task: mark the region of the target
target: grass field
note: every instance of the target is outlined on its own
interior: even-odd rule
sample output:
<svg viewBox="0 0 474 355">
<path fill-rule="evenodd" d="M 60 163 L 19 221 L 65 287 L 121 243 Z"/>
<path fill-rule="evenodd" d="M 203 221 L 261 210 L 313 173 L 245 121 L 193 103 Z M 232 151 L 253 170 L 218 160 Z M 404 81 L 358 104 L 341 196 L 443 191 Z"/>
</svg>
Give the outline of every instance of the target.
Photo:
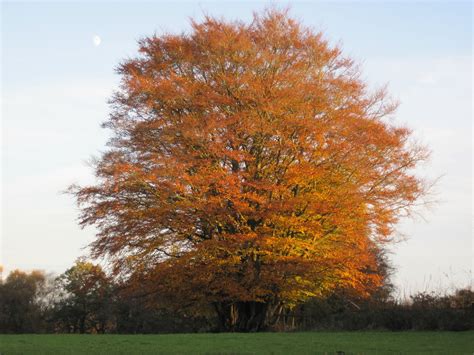
<svg viewBox="0 0 474 355">
<path fill-rule="evenodd" d="M 186 353 L 209 354 L 312 354 L 316 353 L 327 354 L 383 354 L 474 354 L 474 331 L 467 332 L 325 332 L 226 334 L 181 334 L 159 335 L 0 335 L 0 355 L 15 354 L 147 354 L 168 353 L 181 354 Z"/>
</svg>

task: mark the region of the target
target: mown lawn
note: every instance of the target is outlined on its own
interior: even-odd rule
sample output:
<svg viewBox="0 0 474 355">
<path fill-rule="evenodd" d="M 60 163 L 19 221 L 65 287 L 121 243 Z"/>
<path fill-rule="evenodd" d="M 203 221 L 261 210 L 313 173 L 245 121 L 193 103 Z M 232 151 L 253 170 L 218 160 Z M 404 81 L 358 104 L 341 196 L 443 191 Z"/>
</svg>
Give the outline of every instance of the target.
<svg viewBox="0 0 474 355">
<path fill-rule="evenodd" d="M 355 354 L 474 354 L 474 331 L 467 332 L 303 332 L 299 333 L 205 334 L 134 335 L 0 335 L 0 355 L 14 354 L 153 354 L 162 353 L 233 354 L 334 354 L 338 353 Z"/>
</svg>

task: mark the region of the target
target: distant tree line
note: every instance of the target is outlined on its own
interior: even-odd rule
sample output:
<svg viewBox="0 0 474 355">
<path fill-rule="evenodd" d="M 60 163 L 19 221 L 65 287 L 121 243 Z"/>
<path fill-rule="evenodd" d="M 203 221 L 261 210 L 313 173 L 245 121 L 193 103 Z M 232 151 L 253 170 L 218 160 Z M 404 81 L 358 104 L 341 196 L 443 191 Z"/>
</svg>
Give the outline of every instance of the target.
<svg viewBox="0 0 474 355">
<path fill-rule="evenodd" d="M 218 331 L 218 321 L 213 310 L 202 306 L 184 304 L 178 309 L 166 306 L 166 300 L 159 300 L 155 293 L 137 291 L 137 287 L 129 287 L 125 281 L 114 280 L 98 265 L 81 260 L 57 278 L 40 271 L 29 272 L 13 271 L 0 284 L 0 333 L 152 333 L 205 332 Z M 373 329 L 402 330 L 463 330 L 474 329 L 474 291 L 468 288 L 460 289 L 449 295 L 422 292 L 411 296 L 409 301 L 395 300 L 391 295 L 394 287 L 388 282 L 365 298 L 348 290 L 338 290 L 328 297 L 310 300 L 298 306 L 289 305 L 279 313 L 278 318 L 268 330 L 272 331 L 322 330 L 350 330 Z"/>
</svg>

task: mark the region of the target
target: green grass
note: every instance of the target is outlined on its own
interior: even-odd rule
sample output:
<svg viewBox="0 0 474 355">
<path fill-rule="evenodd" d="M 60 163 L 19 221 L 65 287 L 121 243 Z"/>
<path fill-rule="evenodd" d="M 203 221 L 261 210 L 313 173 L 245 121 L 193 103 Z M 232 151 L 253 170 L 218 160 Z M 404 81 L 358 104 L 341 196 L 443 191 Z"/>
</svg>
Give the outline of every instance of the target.
<svg viewBox="0 0 474 355">
<path fill-rule="evenodd" d="M 187 353 L 208 354 L 334 354 L 339 351 L 350 354 L 474 354 L 474 331 L 467 332 L 303 332 L 299 333 L 203 334 L 136 335 L 0 335 L 0 355 L 15 354 L 153 354 L 166 353 L 183 354 Z"/>
</svg>

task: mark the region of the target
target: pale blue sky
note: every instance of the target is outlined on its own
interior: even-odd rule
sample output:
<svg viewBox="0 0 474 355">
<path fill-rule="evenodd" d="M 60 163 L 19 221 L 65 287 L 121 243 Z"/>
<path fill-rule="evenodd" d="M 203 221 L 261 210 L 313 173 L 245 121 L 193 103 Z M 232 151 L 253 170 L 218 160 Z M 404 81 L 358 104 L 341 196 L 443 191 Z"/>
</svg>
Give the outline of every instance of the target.
<svg viewBox="0 0 474 355">
<path fill-rule="evenodd" d="M 99 127 L 108 115 L 107 99 L 119 80 L 113 69 L 121 60 L 136 53 L 136 40 L 146 35 L 189 30 L 189 17 L 202 17 L 203 13 L 234 19 L 250 20 L 253 11 L 264 8 L 269 2 L 182 2 L 102 2 L 2 3 L 2 73 L 2 197 L 1 262 L 7 271 L 15 268 L 28 269 L 38 268 L 59 273 L 69 267 L 93 238 L 94 229 L 80 230 L 76 223 L 77 211 L 72 197 L 59 193 L 73 182 L 84 183 L 92 181 L 92 171 L 84 162 L 104 148 L 108 133 Z M 420 140 L 430 146 L 433 152 L 431 162 L 419 170 L 421 174 L 433 177 L 444 175 L 437 188 L 441 202 L 429 211 L 422 211 L 425 218 L 405 221 L 399 227 L 408 239 L 394 247 L 393 262 L 399 268 L 394 280 L 404 293 L 427 289 L 446 288 L 471 282 L 473 268 L 472 189 L 472 6 L 470 2 L 409 2 L 387 3 L 354 2 L 273 2 L 282 6 L 291 5 L 291 14 L 313 28 L 324 31 L 331 43 L 340 43 L 347 54 L 361 62 L 365 78 L 373 85 L 389 83 L 389 91 L 402 102 L 396 120 L 413 128 Z M 93 46 L 93 35 L 101 36 L 101 45 Z"/>
</svg>

